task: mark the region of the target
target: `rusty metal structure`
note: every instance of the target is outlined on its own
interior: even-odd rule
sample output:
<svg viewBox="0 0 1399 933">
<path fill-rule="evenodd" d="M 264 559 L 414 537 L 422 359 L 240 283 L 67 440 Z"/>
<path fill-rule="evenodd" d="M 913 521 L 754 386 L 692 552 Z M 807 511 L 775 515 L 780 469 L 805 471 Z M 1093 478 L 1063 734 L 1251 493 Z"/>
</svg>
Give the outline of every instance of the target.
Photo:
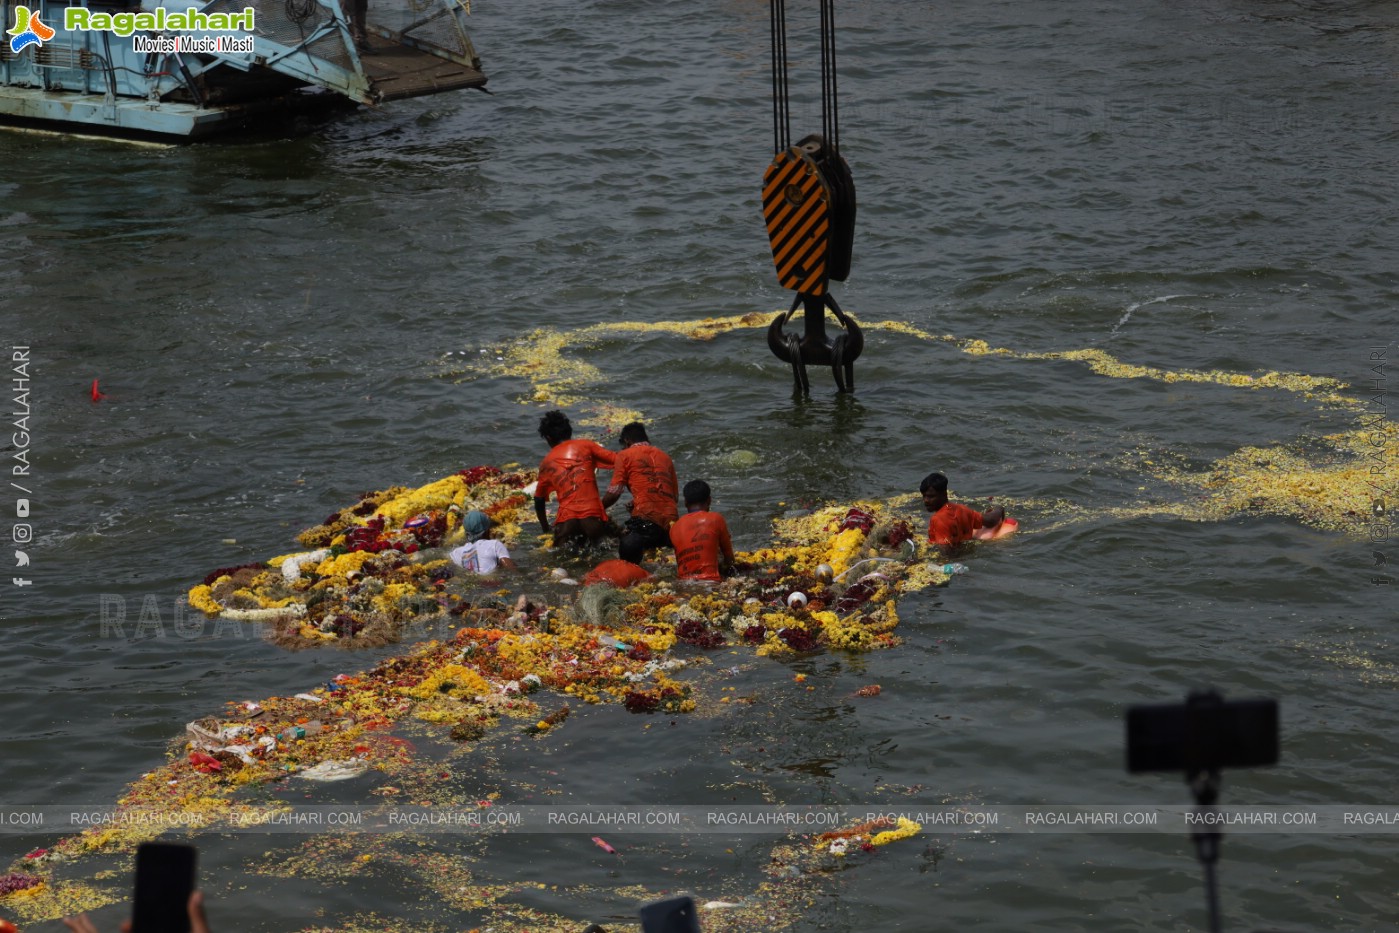
<svg viewBox="0 0 1399 933">
<path fill-rule="evenodd" d="M 334 104 L 379 104 L 400 99 L 484 86 L 487 80 L 465 26 L 470 6 L 462 0 L 370 0 L 311 0 L 0 0 L 0 12 L 8 30 L 0 43 L 0 123 L 42 129 L 178 141 L 205 137 L 249 125 L 259 119 Z"/>
</svg>

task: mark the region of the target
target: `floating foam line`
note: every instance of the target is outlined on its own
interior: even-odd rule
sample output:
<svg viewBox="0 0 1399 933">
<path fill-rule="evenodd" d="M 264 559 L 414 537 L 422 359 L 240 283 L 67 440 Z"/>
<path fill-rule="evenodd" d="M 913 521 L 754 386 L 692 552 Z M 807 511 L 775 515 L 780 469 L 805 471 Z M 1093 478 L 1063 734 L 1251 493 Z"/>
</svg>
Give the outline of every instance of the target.
<svg viewBox="0 0 1399 933">
<path fill-rule="evenodd" d="M 1399 500 L 1392 454 L 1399 440 L 1395 423 L 1367 409 L 1365 399 L 1347 393 L 1348 386 L 1335 378 L 1277 371 L 1254 374 L 1217 370 L 1167 369 L 1128 363 L 1098 348 L 1029 352 L 993 346 L 981 339 L 934 334 L 901 320 L 861 323 L 866 333 L 876 331 L 950 344 L 971 357 L 997 356 L 1020 360 L 1075 362 L 1103 377 L 1257 390 L 1270 389 L 1301 395 L 1319 407 L 1364 413 L 1369 420 L 1356 430 L 1326 437 L 1335 462 L 1317 462 L 1283 446 L 1241 448 L 1198 473 L 1163 468 L 1149 462 L 1148 476 L 1204 496 L 1189 502 L 1158 504 L 1140 503 L 1102 509 L 1073 508 L 1076 514 L 1051 528 L 1106 515 L 1122 518 L 1168 515 L 1190 520 L 1219 520 L 1238 513 L 1255 512 L 1282 515 L 1314 526 L 1355 534 L 1364 532 L 1366 516 L 1377 499 Z M 612 335 L 647 333 L 670 334 L 705 341 L 733 330 L 767 328 L 773 316 L 756 313 L 690 321 L 625 321 L 601 323 L 570 331 L 538 329 L 505 346 L 476 369 L 481 374 L 526 379 L 533 392 L 521 402 L 582 407 L 584 424 L 615 430 L 630 420 L 644 420 L 643 412 L 587 397 L 586 391 L 607 381 L 604 372 L 573 355 Z M 1171 295 L 1129 307 L 1123 321 L 1137 308 L 1185 296 Z"/>
</svg>

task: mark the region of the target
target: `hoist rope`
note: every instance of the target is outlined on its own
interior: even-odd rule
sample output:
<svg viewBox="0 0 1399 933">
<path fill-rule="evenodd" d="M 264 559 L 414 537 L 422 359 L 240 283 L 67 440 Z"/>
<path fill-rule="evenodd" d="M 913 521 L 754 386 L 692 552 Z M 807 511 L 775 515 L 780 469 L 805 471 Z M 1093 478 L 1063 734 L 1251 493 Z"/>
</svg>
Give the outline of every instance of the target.
<svg viewBox="0 0 1399 933">
<path fill-rule="evenodd" d="M 772 37 L 771 41 L 774 119 L 774 152 L 779 153 L 791 146 L 785 11 L 785 0 L 770 0 L 770 13 Z"/>
</svg>

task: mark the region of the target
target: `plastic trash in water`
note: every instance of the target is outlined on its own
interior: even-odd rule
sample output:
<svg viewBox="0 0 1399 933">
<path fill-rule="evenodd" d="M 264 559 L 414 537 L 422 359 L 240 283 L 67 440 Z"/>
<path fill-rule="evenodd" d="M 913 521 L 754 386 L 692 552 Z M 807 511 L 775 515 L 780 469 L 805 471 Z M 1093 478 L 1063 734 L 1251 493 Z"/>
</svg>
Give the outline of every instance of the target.
<svg viewBox="0 0 1399 933">
<path fill-rule="evenodd" d="M 223 765 L 219 760 L 210 755 L 197 751 L 192 751 L 189 756 L 189 764 L 197 771 L 207 774 L 223 771 Z"/>
<path fill-rule="evenodd" d="M 208 719 L 187 723 L 186 730 L 192 745 L 197 748 L 214 751 L 221 750 L 223 746 L 236 739 L 253 731 L 251 726 L 238 724 L 230 725 L 223 725 L 216 720 Z"/>
<path fill-rule="evenodd" d="M 873 563 L 893 563 L 898 562 L 893 558 L 874 557 L 864 559 L 852 565 L 844 571 L 833 578 L 838 582 L 858 568 L 866 564 Z"/>
<path fill-rule="evenodd" d="M 967 573 L 969 569 L 965 564 L 957 562 L 943 564 L 940 569 L 942 573 L 949 575 L 957 575 Z"/>
<path fill-rule="evenodd" d="M 323 782 L 330 782 L 351 779 L 363 775 L 369 768 L 369 763 L 364 759 L 351 759 L 347 760 L 326 760 L 297 773 L 297 776 L 309 780 Z"/>
<path fill-rule="evenodd" d="M 590 840 L 600 848 L 609 854 L 616 854 L 616 850 L 604 840 L 601 837 L 595 836 Z"/>
<path fill-rule="evenodd" d="M 279 737 L 288 741 L 300 740 L 312 735 L 318 734 L 324 728 L 321 722 L 317 720 L 313 720 L 303 725 L 294 725 L 280 733 Z"/>
</svg>

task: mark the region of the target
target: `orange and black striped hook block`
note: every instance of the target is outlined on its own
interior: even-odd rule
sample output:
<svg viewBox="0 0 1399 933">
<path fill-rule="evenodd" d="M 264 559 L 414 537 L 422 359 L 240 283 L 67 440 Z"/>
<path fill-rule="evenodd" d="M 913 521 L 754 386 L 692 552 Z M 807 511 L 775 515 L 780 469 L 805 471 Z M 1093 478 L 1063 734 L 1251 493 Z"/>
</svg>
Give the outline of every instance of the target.
<svg viewBox="0 0 1399 933">
<path fill-rule="evenodd" d="M 797 293 L 791 308 L 771 322 L 767 340 L 773 353 L 792 365 L 796 392 L 809 394 L 806 364 L 831 366 L 840 392 L 854 392 L 853 363 L 863 349 L 863 335 L 855 321 L 843 313 L 828 290 L 830 280 L 844 281 L 850 270 L 856 207 L 855 188 L 849 167 L 840 154 L 840 144 L 835 46 L 834 0 L 820 0 L 822 132 L 791 144 L 785 9 L 785 0 L 771 0 L 774 156 L 763 178 L 763 209 L 779 283 Z M 783 330 L 800 306 L 803 310 L 805 330 L 800 338 Z M 845 332 L 831 340 L 825 329 L 826 309 L 830 309 Z"/>
<path fill-rule="evenodd" d="M 844 281 L 850 269 L 855 211 L 854 185 L 847 163 L 818 136 L 812 135 L 777 153 L 764 176 L 763 208 L 779 284 L 798 293 L 790 310 L 774 319 L 768 330 L 768 342 L 773 354 L 792 365 L 796 391 L 810 393 L 806 365 L 831 366 L 839 392 L 854 392 L 853 363 L 863 350 L 863 336 L 857 323 L 840 309 L 829 289 L 830 280 Z M 800 338 L 783 330 L 800 306 L 804 312 L 804 333 Z M 832 339 L 826 333 L 825 320 L 828 307 L 845 332 Z"/>
</svg>

